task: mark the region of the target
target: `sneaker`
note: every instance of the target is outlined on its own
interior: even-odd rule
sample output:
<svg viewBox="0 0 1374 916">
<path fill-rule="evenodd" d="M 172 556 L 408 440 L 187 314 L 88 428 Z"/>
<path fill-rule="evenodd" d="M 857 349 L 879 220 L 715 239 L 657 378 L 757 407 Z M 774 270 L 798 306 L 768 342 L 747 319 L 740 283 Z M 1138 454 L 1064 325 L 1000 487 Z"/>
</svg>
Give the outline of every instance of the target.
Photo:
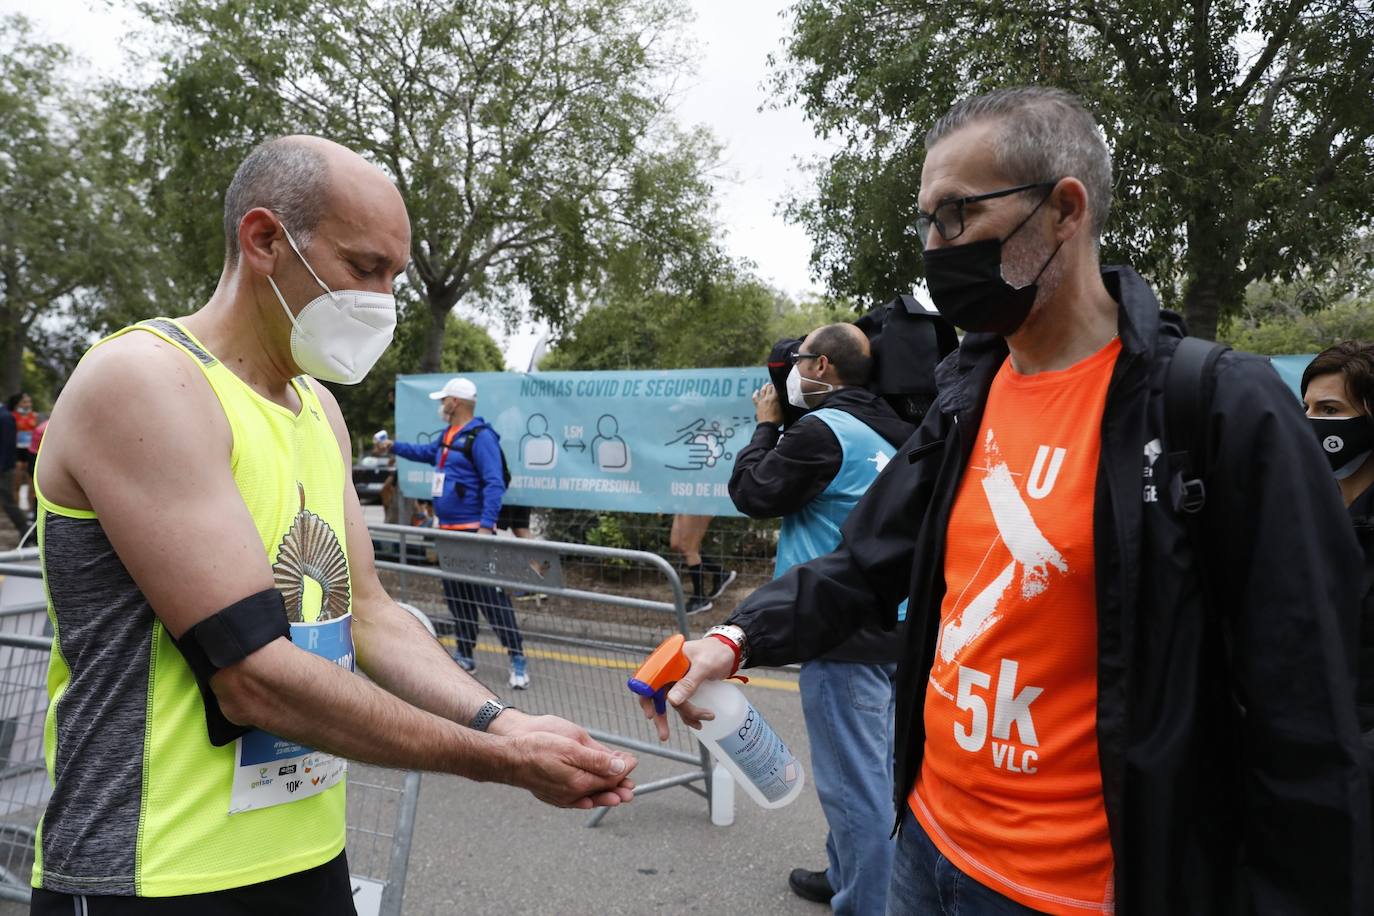
<svg viewBox="0 0 1374 916">
<path fill-rule="evenodd" d="M 796 895 L 810 901 L 821 903 L 829 903 L 834 895 L 834 891 L 829 882 L 825 871 L 811 871 L 798 868 L 790 873 L 788 881 L 790 887 Z"/>
<path fill-rule="evenodd" d="M 708 597 L 712 599 L 719 598 L 728 586 L 732 584 L 737 577 L 737 572 L 732 570 L 725 570 L 719 567 L 712 567 L 708 566 L 712 579 L 713 588 Z"/>
<path fill-rule="evenodd" d="M 475 663 L 474 659 L 468 656 L 459 655 L 455 655 L 453 660 L 466 672 L 471 673 L 475 671 Z"/>
<path fill-rule="evenodd" d="M 686 614 L 690 616 L 710 610 L 713 606 L 713 602 L 709 598 L 694 595 L 688 598 L 686 610 Z"/>
<path fill-rule="evenodd" d="M 530 683 L 530 679 L 527 673 L 527 659 L 523 656 L 516 656 L 511 659 L 511 672 L 508 683 L 511 688 L 520 690 L 527 689 Z"/>
</svg>

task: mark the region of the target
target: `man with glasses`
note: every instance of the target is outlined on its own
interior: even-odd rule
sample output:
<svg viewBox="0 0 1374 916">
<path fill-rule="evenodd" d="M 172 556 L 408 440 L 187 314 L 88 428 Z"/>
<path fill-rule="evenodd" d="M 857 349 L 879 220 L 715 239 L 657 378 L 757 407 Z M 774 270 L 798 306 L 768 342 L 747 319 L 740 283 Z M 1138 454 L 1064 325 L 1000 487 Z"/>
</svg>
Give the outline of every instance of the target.
<svg viewBox="0 0 1374 916">
<path fill-rule="evenodd" d="M 766 385 L 754 395 L 758 424 L 750 444 L 740 451 L 729 483 L 734 506 L 751 518 L 782 518 L 774 575 L 829 552 L 840 543 L 840 526 L 877 475 L 914 431 L 881 397 L 865 389 L 873 370 L 869 338 L 854 324 L 830 324 L 812 331 L 792 354 L 786 396 L 790 405 L 809 412 L 783 429 L 784 413 L 773 385 Z M 855 916 L 883 912 L 894 847 L 890 837 L 891 756 L 895 673 L 902 646 L 897 636 L 871 623 L 828 652 L 801 665 L 800 688 L 810 743 L 812 775 L 829 827 L 826 845 L 828 864 L 825 870 L 793 869 L 788 880 L 793 892 L 806 899 L 829 903 L 836 914 Z"/>
<path fill-rule="evenodd" d="M 1325 461 L 1294 399 L 1264 360 L 1227 351 L 1192 402 L 1200 421 L 1195 443 L 1169 432 L 1163 392 L 1184 328 L 1129 267 L 1099 267 L 1098 250 L 1112 189 L 1110 156 L 1099 128 L 1077 99 L 1056 89 L 999 90 L 960 102 L 928 132 L 917 219 L 931 296 L 941 313 L 967 332 L 959 352 L 941 364 L 939 397 L 924 423 L 850 515 L 838 550 L 795 568 L 742 603 L 729 622 L 733 647 L 714 639 L 687 644 L 693 668 L 668 697 L 689 722 L 699 715 L 688 699 L 700 681 L 730 675 L 737 663 L 774 665 L 818 656 L 863 624 L 894 625 L 899 601 L 909 597 L 906 646 L 898 677 L 895 796 L 900 831 L 888 913 L 1364 913 L 1370 869 L 1367 789 L 1354 706 L 1353 660 L 1361 583 L 1347 575 L 1360 561 Z M 1171 493 L 1170 480 L 1201 449 L 1201 487 Z"/>
</svg>

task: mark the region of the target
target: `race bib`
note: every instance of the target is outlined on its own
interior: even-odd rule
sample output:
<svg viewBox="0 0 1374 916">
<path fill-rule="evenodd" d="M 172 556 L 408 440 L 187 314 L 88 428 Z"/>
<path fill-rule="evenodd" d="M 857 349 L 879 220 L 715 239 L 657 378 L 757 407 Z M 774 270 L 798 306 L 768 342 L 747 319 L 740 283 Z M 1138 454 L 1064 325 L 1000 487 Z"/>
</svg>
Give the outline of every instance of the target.
<svg viewBox="0 0 1374 916">
<path fill-rule="evenodd" d="M 229 812 L 234 814 L 296 801 L 314 796 L 343 781 L 346 771 L 346 761 L 260 730 L 253 730 L 236 741 L 236 752 Z M 355 666 L 350 613 L 339 618 L 315 623 L 294 623 L 290 625 L 292 642 L 298 647 L 334 662 L 352 672 Z"/>
</svg>

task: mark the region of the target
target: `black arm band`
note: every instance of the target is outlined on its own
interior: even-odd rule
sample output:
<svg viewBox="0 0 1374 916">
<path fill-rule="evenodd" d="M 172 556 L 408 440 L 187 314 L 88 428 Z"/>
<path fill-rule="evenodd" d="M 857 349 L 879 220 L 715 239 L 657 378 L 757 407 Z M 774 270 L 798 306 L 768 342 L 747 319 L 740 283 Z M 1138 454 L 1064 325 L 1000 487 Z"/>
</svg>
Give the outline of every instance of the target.
<svg viewBox="0 0 1374 916">
<path fill-rule="evenodd" d="M 236 725 L 224 716 L 209 682 L 215 673 L 240 661 L 279 637 L 291 637 L 283 597 L 275 588 L 269 588 L 232 604 L 193 626 L 178 639 L 172 640 L 185 659 L 197 680 L 205 707 L 207 730 L 211 744 L 218 747 L 228 744 L 251 730 L 251 726 Z"/>
</svg>

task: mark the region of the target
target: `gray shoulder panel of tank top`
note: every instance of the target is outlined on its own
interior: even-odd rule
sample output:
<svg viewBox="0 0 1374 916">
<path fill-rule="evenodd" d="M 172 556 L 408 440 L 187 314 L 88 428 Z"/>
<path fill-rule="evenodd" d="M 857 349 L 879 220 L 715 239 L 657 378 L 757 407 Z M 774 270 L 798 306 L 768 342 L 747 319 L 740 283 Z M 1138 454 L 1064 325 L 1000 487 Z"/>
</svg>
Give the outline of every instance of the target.
<svg viewBox="0 0 1374 916">
<path fill-rule="evenodd" d="M 149 319 L 139 323 L 142 326 L 156 329 L 171 338 L 186 349 L 207 367 L 214 366 L 217 362 L 215 357 L 199 345 L 178 325 L 170 320 L 162 319 Z"/>
<path fill-rule="evenodd" d="M 136 894 L 136 852 L 143 791 L 143 762 L 154 616 L 149 605 L 114 550 L 98 520 L 71 518 L 45 511 L 43 567 L 56 620 L 56 646 L 70 671 L 70 681 L 56 708 L 56 753 L 53 790 L 42 824 L 43 886 L 52 892 L 130 896 Z"/>
</svg>

